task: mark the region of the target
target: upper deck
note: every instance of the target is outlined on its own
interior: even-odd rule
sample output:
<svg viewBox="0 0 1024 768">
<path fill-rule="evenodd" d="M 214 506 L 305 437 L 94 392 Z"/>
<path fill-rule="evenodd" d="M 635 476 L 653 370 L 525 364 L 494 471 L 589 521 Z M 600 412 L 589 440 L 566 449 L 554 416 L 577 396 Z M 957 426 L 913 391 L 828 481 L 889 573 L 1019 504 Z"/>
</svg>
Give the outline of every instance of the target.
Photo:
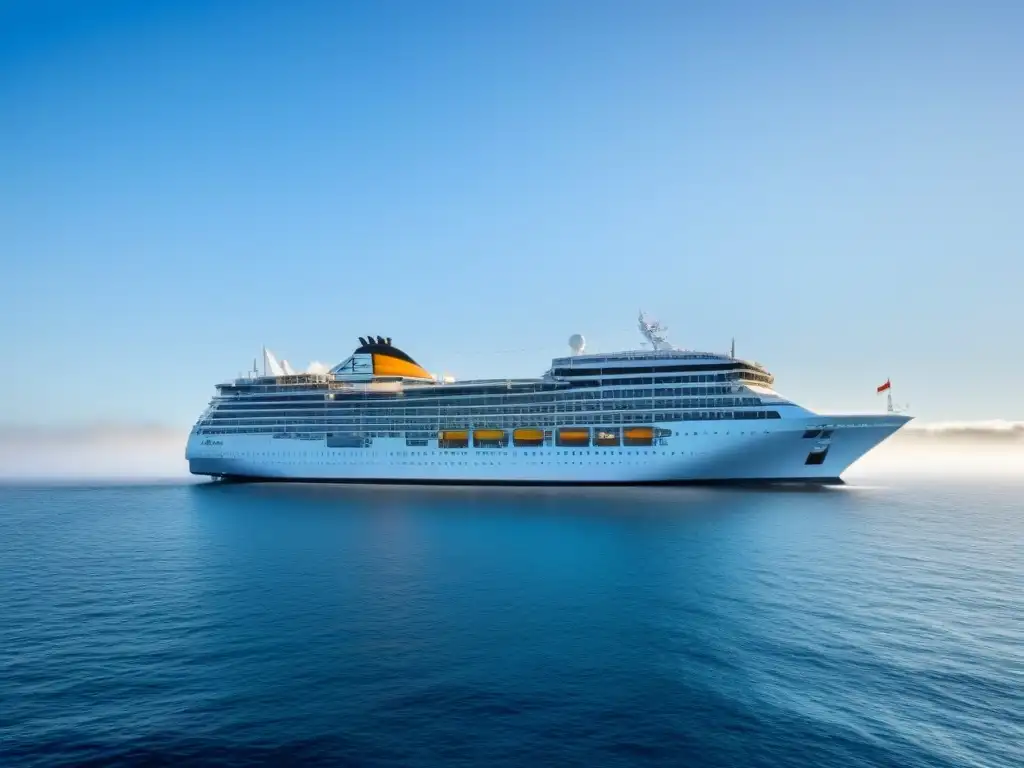
<svg viewBox="0 0 1024 768">
<path fill-rule="evenodd" d="M 652 349 L 628 350 L 613 353 L 577 354 L 552 359 L 550 368 L 539 378 L 455 380 L 430 374 L 411 357 L 393 345 L 390 337 L 360 337 L 357 349 L 343 361 L 326 372 L 299 374 L 278 365 L 272 355 L 264 351 L 272 375 L 242 377 L 217 385 L 221 395 L 307 392 L 311 390 L 369 393 L 403 392 L 408 394 L 505 389 L 529 390 L 584 386 L 642 384 L 638 377 L 653 377 L 661 383 L 699 383 L 732 379 L 771 388 L 775 379 L 760 363 L 738 359 L 731 355 L 677 349 L 666 343 L 661 325 L 649 323 L 641 312 L 640 328 Z M 683 374 L 668 378 L 665 374 Z"/>
<path fill-rule="evenodd" d="M 738 378 L 770 387 L 774 382 L 774 378 L 761 364 L 714 353 L 660 349 L 632 351 L 610 354 L 578 355 L 553 359 L 548 375 L 555 379 L 588 380 L 598 380 L 609 383 L 628 377 L 634 378 L 640 375 L 660 376 L 666 374 L 688 374 L 702 380 L 722 380 L 726 378 Z"/>
</svg>

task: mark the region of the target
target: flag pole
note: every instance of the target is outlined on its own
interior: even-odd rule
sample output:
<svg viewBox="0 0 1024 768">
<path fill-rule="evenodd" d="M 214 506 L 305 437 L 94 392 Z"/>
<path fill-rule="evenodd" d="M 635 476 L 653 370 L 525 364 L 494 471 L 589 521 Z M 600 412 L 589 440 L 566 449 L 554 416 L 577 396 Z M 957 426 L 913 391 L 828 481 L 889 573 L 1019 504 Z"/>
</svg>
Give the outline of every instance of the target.
<svg viewBox="0 0 1024 768">
<path fill-rule="evenodd" d="M 893 413 L 893 406 L 891 388 L 891 377 L 887 377 L 887 381 L 889 385 L 887 392 L 887 409 L 889 413 Z"/>
</svg>

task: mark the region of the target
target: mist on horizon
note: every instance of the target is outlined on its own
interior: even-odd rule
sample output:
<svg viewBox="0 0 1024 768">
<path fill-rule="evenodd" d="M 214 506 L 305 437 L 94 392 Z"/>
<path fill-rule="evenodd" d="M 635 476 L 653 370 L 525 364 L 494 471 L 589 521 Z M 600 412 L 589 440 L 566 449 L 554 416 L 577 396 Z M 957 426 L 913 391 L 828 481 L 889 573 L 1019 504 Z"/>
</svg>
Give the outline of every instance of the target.
<svg viewBox="0 0 1024 768">
<path fill-rule="evenodd" d="M 0 429 L 0 479 L 7 482 L 28 481 L 97 480 L 126 481 L 202 479 L 190 475 L 184 453 L 188 432 L 165 426 L 101 426 L 64 429 L 23 427 Z M 938 478 L 1005 475 L 1024 477 L 1024 422 L 990 421 L 908 426 L 851 466 L 843 476 L 852 482 L 866 478 L 913 476 Z"/>
<path fill-rule="evenodd" d="M 842 476 L 852 484 L 860 479 L 908 476 L 934 479 L 1005 476 L 1010 477 L 1024 477 L 1024 422 L 988 421 L 984 422 L 955 422 L 931 425 L 909 425 L 858 460 Z"/>
</svg>

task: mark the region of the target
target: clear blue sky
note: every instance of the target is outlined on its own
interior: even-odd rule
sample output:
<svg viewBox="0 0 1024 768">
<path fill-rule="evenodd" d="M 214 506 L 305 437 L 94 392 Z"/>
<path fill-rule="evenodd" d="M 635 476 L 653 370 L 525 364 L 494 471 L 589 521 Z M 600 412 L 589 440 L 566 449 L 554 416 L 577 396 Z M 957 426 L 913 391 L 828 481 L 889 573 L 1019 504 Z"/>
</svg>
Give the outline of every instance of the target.
<svg viewBox="0 0 1024 768">
<path fill-rule="evenodd" d="M 0 379 L 0 423 L 193 422 L 219 381 L 246 367 L 264 343 L 297 366 L 343 359 L 363 333 L 388 335 L 431 370 L 471 376 L 540 374 L 573 331 L 583 332 L 593 351 L 635 347 L 635 311 L 642 305 L 669 325 L 676 344 L 724 351 L 735 334 L 739 354 L 762 361 L 776 374 L 779 390 L 815 408 L 880 408 L 873 387 L 891 375 L 898 393 L 924 419 L 1024 418 L 1024 318 L 1024 4 L 1017 2 L 497 2 L 36 2 L 0 3 L 0 335 L 8 374 Z"/>
</svg>

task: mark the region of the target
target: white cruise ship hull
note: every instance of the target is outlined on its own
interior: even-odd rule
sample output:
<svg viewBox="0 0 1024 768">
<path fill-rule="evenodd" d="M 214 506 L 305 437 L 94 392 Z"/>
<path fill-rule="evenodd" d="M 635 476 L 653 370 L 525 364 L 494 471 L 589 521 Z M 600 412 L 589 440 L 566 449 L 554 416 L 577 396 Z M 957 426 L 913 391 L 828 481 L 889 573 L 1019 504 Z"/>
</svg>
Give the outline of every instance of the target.
<svg viewBox="0 0 1024 768">
<path fill-rule="evenodd" d="M 891 413 L 882 415 L 846 416 L 819 415 L 775 420 L 672 422 L 655 425 L 673 433 L 649 447 L 590 447 L 486 448 L 444 449 L 431 440 L 426 446 L 407 446 L 405 438 L 376 438 L 369 448 L 332 448 L 321 440 L 285 439 L 264 434 L 209 435 L 192 432 L 185 452 L 192 474 L 238 480 L 422 483 L 609 484 L 787 482 L 836 484 L 849 466 L 908 422 L 910 417 Z M 824 427 L 832 432 L 828 437 L 808 436 Z"/>
</svg>

